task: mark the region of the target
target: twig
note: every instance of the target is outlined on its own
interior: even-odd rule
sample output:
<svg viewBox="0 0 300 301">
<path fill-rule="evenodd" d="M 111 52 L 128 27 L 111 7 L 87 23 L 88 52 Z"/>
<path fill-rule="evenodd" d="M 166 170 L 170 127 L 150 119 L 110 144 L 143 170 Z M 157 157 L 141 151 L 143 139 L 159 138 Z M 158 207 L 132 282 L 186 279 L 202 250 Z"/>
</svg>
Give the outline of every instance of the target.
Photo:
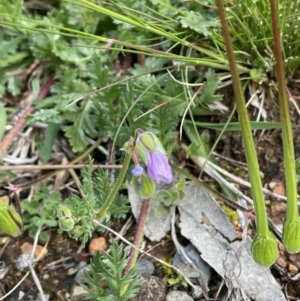
<svg viewBox="0 0 300 301">
<path fill-rule="evenodd" d="M 60 165 L 56 164 L 52 165 L 48 164 L 50 165 L 27 165 L 7 166 L 0 166 L 0 171 L 25 170 L 25 171 L 32 170 L 53 170 L 62 169 L 60 170 L 67 169 L 80 169 L 84 168 L 87 164 L 76 164 Z M 122 165 L 93 165 L 93 168 L 97 168 L 110 169 L 118 169 L 122 168 Z"/>
<path fill-rule="evenodd" d="M 30 106 L 26 108 L 20 119 L 19 119 L 11 130 L 4 138 L 0 144 L 0 157 L 2 157 L 5 151 L 15 137 L 25 125 L 27 121 L 26 117 L 30 114 L 34 112 L 35 108 L 31 105 Z M 49 92 L 51 87 L 55 82 L 55 78 L 51 77 L 42 88 L 39 93 L 38 98 L 41 99 L 45 98 Z"/>
<path fill-rule="evenodd" d="M 36 233 L 32 250 L 31 256 L 28 262 L 29 264 L 29 268 L 33 279 L 39 292 L 40 297 L 41 301 L 47 301 L 45 296 L 40 282 L 37 276 L 32 264 L 32 260 L 34 260 L 36 247 L 37 247 L 37 244 L 40 232 L 41 232 L 41 228 L 39 227 Z"/>
</svg>

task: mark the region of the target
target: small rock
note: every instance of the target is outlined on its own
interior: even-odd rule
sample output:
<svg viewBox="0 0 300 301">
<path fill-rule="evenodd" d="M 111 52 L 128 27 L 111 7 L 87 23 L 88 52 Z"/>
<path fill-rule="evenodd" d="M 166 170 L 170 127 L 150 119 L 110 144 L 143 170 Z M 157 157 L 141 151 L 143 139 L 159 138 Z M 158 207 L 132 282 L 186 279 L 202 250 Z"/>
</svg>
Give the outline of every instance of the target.
<svg viewBox="0 0 300 301">
<path fill-rule="evenodd" d="M 43 299 L 42 299 L 40 294 L 38 294 L 37 299 L 38 300 L 42 300 L 49 301 L 50 295 L 49 294 L 45 294 L 43 295 Z"/>
<path fill-rule="evenodd" d="M 4 237 L 0 237 L 0 245 L 3 245 L 8 242 L 6 241 L 9 241 L 10 239 L 10 237 L 6 236 Z"/>
<path fill-rule="evenodd" d="M 143 276 L 139 292 L 137 296 L 134 298 L 130 300 L 132 301 L 164 301 L 166 296 L 166 283 L 163 282 L 160 278 L 153 276 L 145 278 Z"/>
<path fill-rule="evenodd" d="M 79 285 L 74 285 L 76 286 L 73 286 L 71 293 L 71 299 L 78 299 L 83 300 L 84 296 L 85 298 L 87 294 L 87 291 L 83 289 L 83 287 Z"/>
<path fill-rule="evenodd" d="M 36 247 L 35 254 L 37 259 L 40 260 L 44 259 L 48 252 L 47 248 L 42 247 L 44 246 L 37 245 Z M 24 242 L 21 247 L 21 249 L 23 254 L 27 252 L 32 250 L 33 246 L 33 245 L 27 242 Z"/>
<path fill-rule="evenodd" d="M 278 215 L 280 213 L 285 213 L 287 209 L 287 204 L 282 201 L 277 201 L 279 202 L 273 202 L 271 208 L 271 210 L 274 215 Z"/>
<path fill-rule="evenodd" d="M 37 293 L 30 288 L 26 286 L 19 286 L 13 292 L 6 300 L 8 301 L 25 300 L 37 300 Z"/>
<path fill-rule="evenodd" d="M 279 251 L 285 251 L 285 249 L 284 245 L 280 242 L 278 241 L 277 245 L 278 243 L 278 247 Z"/>
<path fill-rule="evenodd" d="M 297 256 L 296 254 L 290 254 L 289 256 L 289 260 L 292 262 L 297 262 L 298 261 Z"/>
<path fill-rule="evenodd" d="M 100 252 L 104 251 L 107 247 L 106 241 L 105 238 L 101 237 L 96 238 L 92 239 L 89 245 L 89 251 L 91 254 L 95 254 L 96 252 Z"/>
<path fill-rule="evenodd" d="M 289 272 L 294 274 L 298 273 L 299 270 L 298 267 L 292 264 L 290 264 L 288 268 Z"/>
<path fill-rule="evenodd" d="M 155 268 L 153 263 L 145 258 L 142 257 L 138 259 L 136 273 L 139 274 L 144 277 L 150 277 L 152 275 Z"/>
<path fill-rule="evenodd" d="M 267 199 L 269 200 L 265 200 L 265 205 L 268 206 L 271 204 L 271 200 Z"/>
<path fill-rule="evenodd" d="M 90 264 L 85 266 L 79 270 L 74 278 L 74 285 L 78 284 L 79 283 L 84 283 L 86 278 L 86 274 L 90 272 L 90 268 L 91 266 Z"/>
<path fill-rule="evenodd" d="M 83 262 L 79 262 L 76 266 L 69 269 L 66 274 L 69 276 L 71 276 L 77 274 L 78 272 L 79 271 L 88 264 L 84 261 Z"/>
<path fill-rule="evenodd" d="M 44 274 L 43 277 L 44 280 L 46 280 L 50 278 L 50 275 L 48 274 Z"/>
<path fill-rule="evenodd" d="M 1 260 L 0 263 L 0 280 L 3 279 L 9 270 L 9 268 L 5 263 L 5 262 Z"/>
<path fill-rule="evenodd" d="M 189 296 L 186 292 L 180 291 L 170 291 L 172 292 L 168 293 L 165 301 L 193 301 L 193 298 Z"/>
<path fill-rule="evenodd" d="M 277 263 L 280 267 L 285 268 L 287 267 L 287 263 L 284 257 L 280 256 L 279 258 L 278 256 Z"/>
<path fill-rule="evenodd" d="M 276 183 L 272 182 L 269 184 L 270 188 L 274 191 L 273 192 L 278 194 L 281 195 L 285 196 L 286 194 L 285 190 L 285 186 L 283 182 Z"/>
</svg>

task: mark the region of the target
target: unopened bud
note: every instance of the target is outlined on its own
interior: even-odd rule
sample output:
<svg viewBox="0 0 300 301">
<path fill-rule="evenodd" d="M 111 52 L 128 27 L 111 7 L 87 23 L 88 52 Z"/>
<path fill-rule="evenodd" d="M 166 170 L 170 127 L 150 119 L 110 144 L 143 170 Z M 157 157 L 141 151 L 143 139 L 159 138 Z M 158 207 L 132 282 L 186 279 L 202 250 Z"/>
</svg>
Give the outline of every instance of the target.
<svg viewBox="0 0 300 301">
<path fill-rule="evenodd" d="M 71 231 L 74 227 L 75 223 L 73 218 L 66 216 L 59 218 L 59 227 L 64 231 Z"/>
<path fill-rule="evenodd" d="M 0 200 L 0 234 L 6 234 L 15 237 L 19 236 L 22 232 L 22 228 L 23 228 L 22 224 L 22 220 L 20 216 L 15 210 L 14 208 L 5 204 Z"/>
<path fill-rule="evenodd" d="M 57 208 L 57 214 L 58 218 L 67 217 L 72 217 L 72 213 L 69 207 L 65 205 L 61 204 L 59 204 Z"/>
<path fill-rule="evenodd" d="M 134 187 L 137 193 L 143 198 L 149 198 L 154 195 L 155 191 L 155 184 L 154 182 L 148 175 L 144 174 L 142 176 L 138 177 L 133 177 L 133 181 Z"/>
<path fill-rule="evenodd" d="M 258 234 L 254 237 L 251 248 L 252 254 L 255 261 L 257 263 L 265 267 L 268 267 L 275 263 L 278 257 L 278 250 L 275 235 L 274 237 L 273 233 L 269 232 L 266 236 L 262 236 Z"/>
<path fill-rule="evenodd" d="M 72 231 L 72 236 L 76 239 L 80 237 L 84 232 L 84 230 L 82 226 L 78 225 L 76 225 Z"/>
<path fill-rule="evenodd" d="M 298 218 L 298 220 L 294 222 L 293 222 L 286 220 L 284 224 L 282 241 L 288 253 L 293 254 L 300 252 L 300 218 Z"/>
<path fill-rule="evenodd" d="M 148 164 L 149 154 L 149 152 L 155 153 L 158 151 L 165 153 L 165 151 L 161 143 L 158 138 L 154 133 L 150 132 L 144 132 L 140 134 L 139 134 L 136 139 L 136 150 L 138 154 L 142 161 L 146 164 Z"/>
</svg>

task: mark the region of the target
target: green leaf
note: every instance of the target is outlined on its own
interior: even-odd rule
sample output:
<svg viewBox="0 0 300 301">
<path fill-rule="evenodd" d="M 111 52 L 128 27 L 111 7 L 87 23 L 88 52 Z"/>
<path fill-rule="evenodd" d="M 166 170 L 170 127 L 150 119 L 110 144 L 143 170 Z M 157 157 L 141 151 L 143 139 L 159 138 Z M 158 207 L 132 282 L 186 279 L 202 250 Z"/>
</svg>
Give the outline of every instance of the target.
<svg viewBox="0 0 300 301">
<path fill-rule="evenodd" d="M 217 24 L 216 20 L 214 19 L 208 19 L 206 18 L 202 15 L 197 12 L 191 11 L 184 11 L 184 16 L 180 16 L 180 22 L 184 28 L 188 27 L 196 31 L 196 32 L 204 34 L 206 36 L 212 35 L 211 28 L 216 26 Z"/>
<path fill-rule="evenodd" d="M 222 130 L 226 125 L 226 131 L 241 131 L 241 127 L 240 122 L 231 122 L 227 124 L 225 123 L 216 123 L 200 122 L 185 120 L 185 123 L 192 124 L 194 124 L 201 127 L 214 130 Z M 250 121 L 251 130 L 275 129 L 281 129 L 282 127 L 281 123 L 279 122 L 264 122 Z M 295 124 L 291 126 L 295 127 Z"/>
<path fill-rule="evenodd" d="M 220 81 L 219 77 L 215 75 L 215 72 L 211 69 L 209 69 L 205 74 L 205 76 L 207 80 L 204 84 L 203 89 L 202 89 L 200 98 L 195 98 L 195 102 L 201 105 L 210 104 L 221 100 L 224 97 L 221 95 L 215 95 L 216 91 L 218 88 Z"/>
<path fill-rule="evenodd" d="M 0 234 L 6 234 L 11 236 L 16 237 L 20 235 L 22 231 L 22 220 L 20 216 L 15 210 L 15 209 L 8 205 L 4 204 L 2 200 L 0 198 Z"/>
<path fill-rule="evenodd" d="M 24 200 L 21 204 L 21 206 L 23 210 L 23 211 L 27 211 L 28 213 L 32 215 L 38 212 L 37 209 L 38 211 L 39 202 L 35 200 L 30 201 L 28 200 Z"/>
<path fill-rule="evenodd" d="M 59 124 L 51 123 L 49 123 L 46 131 L 43 145 L 38 149 L 41 156 L 44 164 L 46 164 L 49 160 L 51 156 L 52 152 L 52 149 L 57 136 L 58 131 L 60 127 L 60 125 Z"/>
<path fill-rule="evenodd" d="M 3 136 L 5 132 L 5 128 L 7 119 L 6 111 L 4 107 L 1 104 L 0 106 L 0 141 L 1 141 Z"/>
<path fill-rule="evenodd" d="M 127 274 L 123 275 L 123 271 L 128 262 L 127 253 L 123 256 L 124 251 L 123 247 L 118 245 L 113 240 L 110 250 L 111 250 L 110 254 L 106 253 L 100 254 L 98 253 L 93 256 L 90 271 L 86 276 L 86 281 L 87 285 L 83 286 L 87 291 L 88 297 L 92 299 L 111 301 L 126 301 L 134 297 L 138 291 L 138 285 L 140 282 L 140 278 L 135 275 L 136 268 L 131 269 Z M 101 281 L 107 285 L 106 289 L 99 285 Z"/>
</svg>

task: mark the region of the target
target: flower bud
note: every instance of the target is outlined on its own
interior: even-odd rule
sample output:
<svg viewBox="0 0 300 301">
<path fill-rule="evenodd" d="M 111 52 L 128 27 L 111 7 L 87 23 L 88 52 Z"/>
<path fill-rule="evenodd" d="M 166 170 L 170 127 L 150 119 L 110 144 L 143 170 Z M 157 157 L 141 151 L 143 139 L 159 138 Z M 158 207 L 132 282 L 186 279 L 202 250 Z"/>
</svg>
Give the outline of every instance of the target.
<svg viewBox="0 0 300 301">
<path fill-rule="evenodd" d="M 141 160 L 147 165 L 147 172 L 151 179 L 152 179 L 157 183 L 163 182 L 169 184 L 171 183 L 173 178 L 172 171 L 167 158 L 166 153 L 162 145 L 157 136 L 150 132 L 144 132 L 139 134 L 136 140 L 136 151 Z"/>
<path fill-rule="evenodd" d="M 58 218 L 67 217 L 72 217 L 72 214 L 70 208 L 68 206 L 61 204 L 59 204 L 57 208 L 57 214 Z"/>
<path fill-rule="evenodd" d="M 268 267 L 275 263 L 278 257 L 278 250 L 275 235 L 274 237 L 273 233 L 269 232 L 267 236 L 263 236 L 258 234 L 254 237 L 251 248 L 252 254 L 255 261 L 257 263 L 265 267 Z"/>
<path fill-rule="evenodd" d="M 75 223 L 73 218 L 68 216 L 64 216 L 59 219 L 59 227 L 64 231 L 71 231 L 74 227 Z"/>
<path fill-rule="evenodd" d="M 142 198 L 149 198 L 154 195 L 155 191 L 155 184 L 151 178 L 148 175 L 144 174 L 142 176 L 138 177 L 133 177 L 133 184 L 136 191 Z"/>
<path fill-rule="evenodd" d="M 286 220 L 284 224 L 282 241 L 288 253 L 293 254 L 300 252 L 300 219 L 299 217 L 297 221 L 293 222 Z"/>
<path fill-rule="evenodd" d="M 19 236 L 22 232 L 22 228 L 23 228 L 22 224 L 22 220 L 20 216 L 15 210 L 15 209 L 10 206 L 6 205 L 0 200 L 0 234 L 6 234 L 15 237 Z"/>
<path fill-rule="evenodd" d="M 72 232 L 72 236 L 76 239 L 80 237 L 84 232 L 83 227 L 79 225 L 77 225 L 73 228 Z"/>
<path fill-rule="evenodd" d="M 131 171 L 132 175 L 137 177 L 142 175 L 144 172 L 143 166 L 142 168 L 140 165 L 136 165 Z"/>
<path fill-rule="evenodd" d="M 139 134 L 136 140 L 136 149 L 138 154 L 142 161 L 146 164 L 148 164 L 149 156 L 149 152 L 155 153 L 159 151 L 165 155 L 165 151 L 161 143 L 156 135 L 151 132 L 144 132 L 140 134 Z"/>
</svg>

